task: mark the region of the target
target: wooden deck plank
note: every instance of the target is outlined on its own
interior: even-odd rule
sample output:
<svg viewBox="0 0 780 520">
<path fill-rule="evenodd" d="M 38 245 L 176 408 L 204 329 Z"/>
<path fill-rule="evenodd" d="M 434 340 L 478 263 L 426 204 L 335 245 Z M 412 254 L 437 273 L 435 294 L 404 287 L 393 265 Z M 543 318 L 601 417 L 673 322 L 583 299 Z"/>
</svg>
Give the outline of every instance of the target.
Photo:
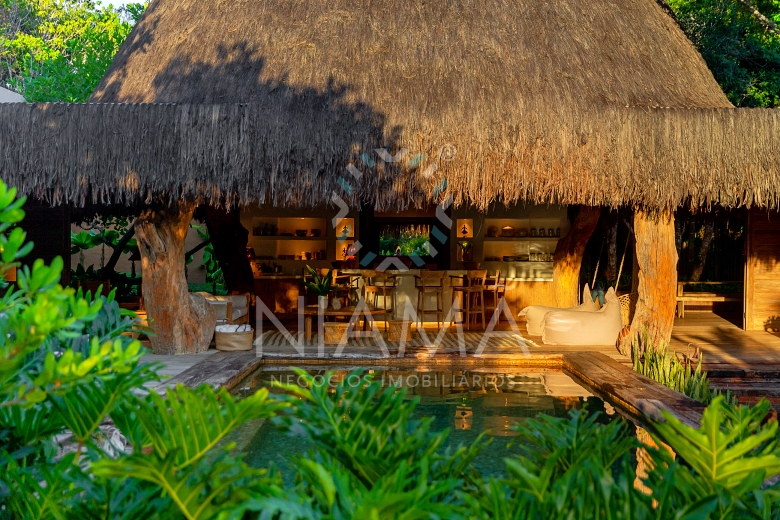
<svg viewBox="0 0 780 520">
<path fill-rule="evenodd" d="M 254 350 L 245 352 L 219 352 L 165 382 L 165 386 L 172 386 L 181 383 L 187 386 L 196 387 L 206 383 L 214 388 L 223 386 L 230 388 L 256 368 L 262 361 L 256 354 Z"/>
<path fill-rule="evenodd" d="M 692 427 L 698 427 L 704 406 L 694 400 L 665 387 L 635 372 L 621 363 L 599 353 L 577 353 L 564 355 L 564 368 L 600 391 L 606 394 L 635 415 L 643 415 L 655 420 L 663 420 L 662 410 L 668 411 L 684 423 Z"/>
</svg>

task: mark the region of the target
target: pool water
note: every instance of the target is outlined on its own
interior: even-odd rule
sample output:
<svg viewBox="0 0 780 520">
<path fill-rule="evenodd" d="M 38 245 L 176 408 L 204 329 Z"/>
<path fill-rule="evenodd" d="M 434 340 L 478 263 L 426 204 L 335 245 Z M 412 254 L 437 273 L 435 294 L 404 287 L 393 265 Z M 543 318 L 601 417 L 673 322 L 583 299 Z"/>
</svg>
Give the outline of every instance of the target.
<svg viewBox="0 0 780 520">
<path fill-rule="evenodd" d="M 561 417 L 566 416 L 570 410 L 586 407 L 591 412 L 602 412 L 601 420 L 608 421 L 616 412 L 609 404 L 594 396 L 564 373 L 555 370 L 498 368 L 493 370 L 437 370 L 433 371 L 371 370 L 375 380 L 382 381 L 384 386 L 406 387 L 408 397 L 420 396 L 420 402 L 414 413 L 414 419 L 432 418 L 431 431 L 450 430 L 448 441 L 442 448 L 455 450 L 460 445 L 469 446 L 483 431 L 493 438 L 492 444 L 475 459 L 474 466 L 483 476 L 500 475 L 504 470 L 503 458 L 522 449 L 516 442 L 508 446 L 514 435 L 513 426 L 541 413 Z M 247 425 L 237 433 L 237 443 L 245 448 L 247 464 L 256 467 L 267 467 L 272 463 L 279 468 L 285 481 L 291 483 L 295 472 L 288 463 L 289 454 L 301 454 L 313 447 L 303 438 L 278 432 L 269 420 L 259 425 Z M 265 368 L 252 377 L 238 392 L 245 395 L 263 387 L 271 388 L 272 381 L 295 384 L 298 377 L 291 371 Z M 347 370 L 335 371 L 334 382 L 350 377 Z M 315 375 L 323 375 L 328 370 L 319 368 L 306 371 Z"/>
</svg>

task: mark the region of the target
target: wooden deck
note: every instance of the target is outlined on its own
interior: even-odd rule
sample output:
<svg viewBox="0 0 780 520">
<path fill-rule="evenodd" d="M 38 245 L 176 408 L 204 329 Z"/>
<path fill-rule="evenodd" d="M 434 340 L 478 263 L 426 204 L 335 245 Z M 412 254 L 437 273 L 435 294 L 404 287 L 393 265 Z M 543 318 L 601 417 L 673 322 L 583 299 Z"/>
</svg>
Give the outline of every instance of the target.
<svg viewBox="0 0 780 520">
<path fill-rule="evenodd" d="M 676 319 L 671 346 L 674 351 L 682 353 L 692 353 L 698 346 L 703 354 L 703 365 L 715 387 L 731 390 L 738 396 L 741 402 L 750 403 L 764 397 L 768 398 L 776 408 L 780 406 L 780 334 L 761 331 L 744 331 L 738 325 L 740 316 L 720 316 L 713 313 L 688 313 L 684 319 Z"/>
<path fill-rule="evenodd" d="M 780 334 L 761 331 L 744 331 L 736 324 L 736 320 L 706 312 L 697 313 L 689 312 L 684 319 L 676 319 L 673 331 L 671 347 L 674 351 L 692 353 L 696 347 L 700 347 L 704 355 L 704 363 L 713 369 L 730 367 L 751 370 L 780 370 Z"/>
</svg>

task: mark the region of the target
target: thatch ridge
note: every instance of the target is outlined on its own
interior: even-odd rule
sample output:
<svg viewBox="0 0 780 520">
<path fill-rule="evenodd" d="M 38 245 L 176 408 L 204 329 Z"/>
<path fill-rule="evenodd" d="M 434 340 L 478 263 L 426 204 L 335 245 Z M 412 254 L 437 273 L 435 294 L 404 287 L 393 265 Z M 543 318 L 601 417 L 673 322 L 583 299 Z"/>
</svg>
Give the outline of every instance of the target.
<svg viewBox="0 0 780 520">
<path fill-rule="evenodd" d="M 520 114 L 521 125 L 496 124 L 494 138 L 479 142 L 454 136 L 455 159 L 447 162 L 440 157 L 440 144 L 420 135 L 404 161 L 390 165 L 383 164 L 374 150 L 385 137 L 380 116 L 361 106 L 321 107 L 316 120 L 288 119 L 285 114 L 257 105 L 95 104 L 0 104 L 0 177 L 25 192 L 53 202 L 129 202 L 164 194 L 172 198 L 186 197 L 214 203 L 313 206 L 330 200 L 333 192 L 354 203 L 371 199 L 379 209 L 393 209 L 429 201 L 445 178 L 457 204 L 468 203 L 484 209 L 492 204 L 517 202 L 630 206 L 658 209 L 689 205 L 693 207 L 780 206 L 780 109 L 658 109 L 609 107 L 555 112 L 555 116 L 527 105 Z M 358 183 L 345 168 L 351 163 L 365 173 Z M 364 151 L 378 164 L 368 167 L 359 157 Z M 310 153 L 309 138 L 327 145 Z M 350 107 L 352 116 L 347 125 L 341 118 Z M 354 190 L 345 192 L 342 178 L 348 180 Z M 389 146 L 389 153 L 396 154 L 399 146 Z"/>
</svg>

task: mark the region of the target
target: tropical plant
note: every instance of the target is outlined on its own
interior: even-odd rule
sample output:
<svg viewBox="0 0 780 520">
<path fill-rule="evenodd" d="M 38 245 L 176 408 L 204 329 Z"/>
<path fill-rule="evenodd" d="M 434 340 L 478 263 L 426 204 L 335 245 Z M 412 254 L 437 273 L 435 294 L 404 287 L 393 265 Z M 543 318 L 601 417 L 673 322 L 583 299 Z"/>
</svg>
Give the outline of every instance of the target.
<svg viewBox="0 0 780 520">
<path fill-rule="evenodd" d="M 639 342 L 635 341 L 632 347 L 633 369 L 637 372 L 665 386 L 705 404 L 709 403 L 717 396 L 721 394 L 720 390 L 712 388 L 707 374 L 702 368 L 703 354 L 699 353 L 696 360 L 686 358 L 681 361 L 664 343 L 654 347 L 645 332 L 643 343 L 645 347 L 644 351 L 640 353 Z M 727 400 L 736 405 L 736 396 L 727 391 L 725 395 Z"/>
<path fill-rule="evenodd" d="M 654 438 L 658 444 L 665 443 L 677 454 L 679 460 L 674 460 L 667 449 L 650 449 L 655 468 L 649 472 L 646 482 L 658 502 L 658 511 L 672 515 L 685 508 L 698 510 L 702 518 L 707 511 L 714 518 L 777 518 L 780 513 L 780 489 L 776 486 L 765 486 L 766 479 L 780 474 L 780 452 L 777 420 L 766 421 L 770 406 L 768 400 L 762 400 L 753 408 L 729 405 L 724 396 L 716 396 L 703 413 L 700 429 L 692 429 L 667 412 L 663 412 L 666 422 L 654 425 L 657 432 Z"/>
<path fill-rule="evenodd" d="M 206 282 L 212 284 L 212 294 L 217 294 L 218 286 L 225 287 L 225 282 L 223 272 L 215 254 L 213 245 L 210 240 L 210 234 L 201 226 L 191 225 L 197 232 L 199 237 L 202 241 L 207 243 L 203 249 L 202 265 L 206 271 Z M 188 253 L 186 261 L 190 262 L 192 257 Z"/>
<path fill-rule="evenodd" d="M 6 511 L 18 517 L 62 517 L 61 508 L 74 494 L 71 479 L 81 473 L 79 458 L 95 450 L 110 450 L 101 427 L 105 419 L 134 390 L 157 377 L 153 366 L 137 364 L 142 352 L 141 344 L 122 333 L 135 331 L 136 321 L 132 315 L 120 310 L 112 298 L 95 298 L 58 285 L 63 263 L 58 257 L 48 266 L 38 259 L 29 267 L 20 267 L 20 260 L 31 251 L 32 245 L 24 243 L 25 234 L 18 224 L 23 218 L 24 197 L 15 200 L 16 191 L 0 183 L 0 273 L 17 267 L 16 287 L 8 287 L 0 300 L 0 449 L 0 479 L 4 484 L 0 497 Z M 61 437 L 59 443 L 65 442 L 65 455 L 59 454 L 54 435 Z M 62 440 L 63 434 L 68 434 L 69 442 Z"/>
<path fill-rule="evenodd" d="M 652 510 L 650 499 L 633 486 L 634 472 L 632 453 L 640 445 L 625 421 L 618 420 L 603 424 L 599 413 L 589 414 L 585 411 L 574 410 L 565 418 L 542 416 L 528 420 L 516 426 L 519 436 L 516 441 L 522 448 L 520 454 L 505 459 L 507 478 L 489 480 L 482 485 L 480 493 L 472 493 L 464 497 L 476 518 L 520 519 L 533 518 L 647 518 Z"/>
<path fill-rule="evenodd" d="M 80 231 L 79 233 L 71 232 L 70 238 L 71 248 L 71 255 L 75 254 L 79 254 L 79 261 L 78 265 L 83 268 L 85 258 L 84 257 L 84 251 L 88 250 L 100 244 L 99 238 L 95 232 Z"/>
<path fill-rule="evenodd" d="M 332 268 L 325 275 L 321 275 L 314 269 L 307 264 L 306 269 L 312 281 L 302 280 L 300 283 L 307 289 L 309 293 L 320 296 L 327 296 L 330 292 L 332 288 L 333 274 Z"/>
</svg>

